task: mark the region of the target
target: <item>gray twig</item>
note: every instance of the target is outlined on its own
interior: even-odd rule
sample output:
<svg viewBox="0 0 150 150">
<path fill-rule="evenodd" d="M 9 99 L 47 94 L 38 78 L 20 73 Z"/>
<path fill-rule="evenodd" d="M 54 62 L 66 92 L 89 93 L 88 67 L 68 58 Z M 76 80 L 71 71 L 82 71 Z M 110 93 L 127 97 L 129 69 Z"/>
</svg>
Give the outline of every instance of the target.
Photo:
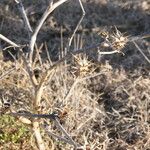
<svg viewBox="0 0 150 150">
<path fill-rule="evenodd" d="M 49 131 L 49 129 L 47 125 L 46 125 L 43 127 L 48 135 L 52 137 L 56 138 L 61 141 L 63 141 L 67 143 L 71 144 L 73 144 L 69 142 L 71 141 L 69 141 L 65 138 L 57 135 Z"/>
<path fill-rule="evenodd" d="M 6 37 L 1 34 L 0 35 L 0 39 L 4 40 L 6 42 L 15 47 L 21 47 L 19 45 L 13 42 Z"/>
<path fill-rule="evenodd" d="M 0 80 L 2 80 L 4 77 L 8 75 L 16 69 L 16 67 L 14 67 L 10 69 L 0 76 Z"/>
<path fill-rule="evenodd" d="M 63 133 L 70 142 L 73 146 L 74 145 L 75 148 L 79 147 L 78 146 L 70 136 L 62 126 L 57 118 L 55 118 L 54 123 L 55 121 L 55 125 L 59 128 L 59 130 L 63 132 Z"/>
<path fill-rule="evenodd" d="M 16 2 L 21 13 L 26 27 L 28 32 L 29 38 L 31 37 L 31 36 L 32 31 L 33 33 L 32 28 L 30 24 L 29 20 L 27 16 L 23 5 L 21 0 L 15 0 L 15 2 Z"/>
<path fill-rule="evenodd" d="M 138 46 L 136 42 L 133 41 L 133 43 L 135 46 L 137 48 L 147 61 L 149 63 L 150 63 L 150 59 L 143 53 L 142 49 Z"/>
<path fill-rule="evenodd" d="M 52 137 L 56 138 L 61 141 L 63 141 L 70 144 L 71 145 L 72 145 L 76 148 L 77 148 L 77 144 L 75 142 L 71 142 L 70 139 L 63 137 L 60 136 L 53 133 L 49 130 L 49 127 L 46 123 L 43 127 L 48 135 Z"/>
<path fill-rule="evenodd" d="M 42 17 L 38 23 L 38 25 L 37 25 L 35 30 L 31 38 L 30 43 L 30 57 L 29 55 L 30 59 L 30 62 L 32 62 L 33 53 L 34 49 L 35 41 L 36 43 L 37 36 L 43 24 L 51 12 L 55 10 L 56 8 L 68 0 L 60 0 L 58 1 L 53 4 L 53 1 L 52 1 L 44 13 Z"/>
<path fill-rule="evenodd" d="M 75 28 L 71 37 L 69 41 L 69 47 L 70 47 L 75 34 L 79 27 L 85 15 L 85 11 L 82 3 L 81 0 L 79 0 L 79 3 L 82 10 L 82 15 L 79 21 L 76 26 L 76 28 Z"/>
<path fill-rule="evenodd" d="M 53 120 L 57 117 L 57 115 L 53 113 L 51 114 L 35 114 L 28 112 L 24 112 L 26 113 L 22 112 L 24 113 L 20 112 L 12 113 L 14 112 L 10 113 L 10 115 L 16 116 L 20 116 L 32 118 L 41 118 Z"/>
</svg>

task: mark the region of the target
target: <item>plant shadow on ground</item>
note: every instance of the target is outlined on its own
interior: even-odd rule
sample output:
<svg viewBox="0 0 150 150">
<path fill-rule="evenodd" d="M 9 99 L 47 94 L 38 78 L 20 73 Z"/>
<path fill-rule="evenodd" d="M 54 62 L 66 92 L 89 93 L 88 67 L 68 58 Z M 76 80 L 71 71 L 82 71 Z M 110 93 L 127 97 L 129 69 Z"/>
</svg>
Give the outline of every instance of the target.
<svg viewBox="0 0 150 150">
<path fill-rule="evenodd" d="M 150 93 L 150 82 L 149 75 L 150 65 L 132 43 L 128 43 L 123 51 L 125 55 L 120 54 L 116 54 L 108 56 L 103 56 L 101 57 L 99 72 L 105 68 L 109 68 L 101 75 L 87 81 L 88 87 L 89 90 L 97 95 L 101 95 L 98 99 L 99 106 L 106 115 L 103 117 L 97 115 L 94 121 L 93 121 L 88 124 L 92 132 L 92 138 L 96 137 L 95 141 L 99 142 L 98 149 L 104 149 L 104 145 L 107 150 L 120 150 L 135 149 L 146 150 L 150 147 L 149 136 L 150 119 L 149 115 L 150 107 L 150 101 L 149 97 Z M 77 33 L 78 34 L 82 35 L 84 42 L 84 47 L 102 41 L 102 39 L 98 34 L 98 32 L 104 29 L 111 29 L 114 25 L 122 32 L 135 37 L 141 35 L 150 33 L 150 25 L 149 4 L 146 0 L 132 1 L 127 0 L 124 2 L 115 0 L 113 1 L 106 1 L 91 0 L 83 2 L 86 13 L 86 15 Z M 70 2 L 60 7 L 49 17 L 39 33 L 38 40 L 38 47 L 44 42 L 46 42 L 49 50 L 50 56 L 52 56 L 52 61 L 57 61 L 61 43 L 60 36 L 60 28 L 62 27 L 63 38 L 64 46 L 67 46 L 68 37 L 71 35 L 74 28 L 80 18 L 82 13 L 78 1 L 74 2 Z M 0 17 L 6 25 L 2 27 L 1 33 L 18 43 L 26 44 L 27 36 L 23 23 L 18 12 L 17 12 L 15 7 L 10 1 L 10 4 L 0 2 L 1 6 L 10 6 L 7 12 L 5 7 L 1 7 L 1 10 L 7 14 L 1 13 Z M 28 11 L 29 18 L 33 27 L 41 16 L 49 1 L 38 2 L 34 5 L 23 0 Z M 147 57 L 149 57 L 149 39 L 142 39 L 137 41 L 137 42 Z M 92 51 L 89 55 L 90 58 L 97 61 L 97 52 Z M 84 129 L 84 132 L 88 139 L 88 142 L 92 145 L 93 140 L 88 137 L 88 130 Z M 41 55 L 45 60 L 45 47 L 42 48 Z M 1 43 L 3 47 L 8 46 L 4 43 Z M 79 137 L 79 142 L 82 141 Z"/>
</svg>

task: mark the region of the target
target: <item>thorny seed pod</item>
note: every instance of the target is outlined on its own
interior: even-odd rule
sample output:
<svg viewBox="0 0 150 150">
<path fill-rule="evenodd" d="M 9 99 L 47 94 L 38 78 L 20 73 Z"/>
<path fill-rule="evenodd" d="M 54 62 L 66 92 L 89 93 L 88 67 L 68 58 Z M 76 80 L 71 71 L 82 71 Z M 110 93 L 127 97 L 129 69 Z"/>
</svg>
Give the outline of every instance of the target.
<svg viewBox="0 0 150 150">
<path fill-rule="evenodd" d="M 85 76 L 89 71 L 92 64 L 88 59 L 89 58 L 85 55 L 86 54 L 82 55 L 81 54 L 76 56 L 74 55 L 73 55 L 75 62 L 74 61 L 74 66 L 72 66 L 72 73 L 77 76 Z"/>
<path fill-rule="evenodd" d="M 118 52 L 122 52 L 121 51 L 125 46 L 128 41 L 128 37 L 123 35 L 115 26 L 115 33 L 111 33 L 106 31 L 101 31 L 103 32 L 98 33 L 101 37 L 105 39 L 104 42 L 103 41 L 101 45 L 103 48 L 107 48 L 109 47 L 113 49 L 113 50 L 117 50 Z"/>
<path fill-rule="evenodd" d="M 115 33 L 112 35 L 110 35 L 111 42 L 112 44 L 112 48 L 116 50 L 121 51 L 125 46 L 128 41 L 128 37 L 123 35 L 115 26 Z"/>
</svg>

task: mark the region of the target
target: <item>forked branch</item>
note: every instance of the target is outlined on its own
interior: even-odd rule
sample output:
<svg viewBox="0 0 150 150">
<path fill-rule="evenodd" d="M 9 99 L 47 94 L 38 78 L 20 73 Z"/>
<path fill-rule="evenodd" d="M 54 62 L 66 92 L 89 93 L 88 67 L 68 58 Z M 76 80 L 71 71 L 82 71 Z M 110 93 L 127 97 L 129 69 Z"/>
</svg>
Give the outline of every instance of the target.
<svg viewBox="0 0 150 150">
<path fill-rule="evenodd" d="M 42 17 L 38 23 L 38 25 L 37 25 L 35 30 L 31 38 L 30 43 L 30 57 L 29 55 L 30 59 L 30 62 L 32 62 L 33 53 L 35 44 L 37 37 L 38 34 L 43 24 L 49 15 L 51 13 L 59 6 L 68 0 L 59 0 L 57 3 L 56 1 L 53 5 L 53 2 L 50 2 L 50 4 L 44 13 Z"/>
</svg>

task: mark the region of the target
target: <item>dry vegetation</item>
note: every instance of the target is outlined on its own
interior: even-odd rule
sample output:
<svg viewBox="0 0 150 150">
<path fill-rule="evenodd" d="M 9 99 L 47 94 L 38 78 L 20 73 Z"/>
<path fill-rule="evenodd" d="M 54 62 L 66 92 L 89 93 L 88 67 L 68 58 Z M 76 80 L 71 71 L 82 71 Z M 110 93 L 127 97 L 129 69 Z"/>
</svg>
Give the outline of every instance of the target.
<svg viewBox="0 0 150 150">
<path fill-rule="evenodd" d="M 3 40 L 0 40 L 0 124 L 0 150 L 25 150 L 38 149 L 37 138 L 36 132 L 34 126 L 37 122 L 40 126 L 40 133 L 45 145 L 45 149 L 50 150 L 67 150 L 74 149 L 73 145 L 60 140 L 51 134 L 58 134 L 59 138 L 64 136 L 53 120 L 43 119 L 35 119 L 27 117 L 12 116 L 10 112 L 27 112 L 43 114 L 54 113 L 58 114 L 60 123 L 67 132 L 72 138 L 74 142 L 81 146 L 79 149 L 90 150 L 150 150 L 150 45 L 149 41 L 150 29 L 150 3 L 146 0 L 82 0 L 86 14 L 73 39 L 72 45 L 68 48 L 69 39 L 78 21 L 82 17 L 82 12 L 78 1 L 70 0 L 60 6 L 47 18 L 38 35 L 35 47 L 34 58 L 31 66 L 28 65 L 27 57 L 23 54 L 27 54 L 29 39 L 27 30 L 24 22 L 15 2 L 8 0 L 0 0 L 0 34 L 23 47 L 23 53 L 17 48 L 15 48 Z M 31 0 L 33 1 L 22 0 L 28 17 L 32 27 L 35 28 L 38 21 L 49 4 L 48 0 Z M 48 131 L 43 128 L 43 123 L 49 126 Z M 111 55 L 102 55 L 101 52 L 112 53 Z M 41 99 L 37 102 L 36 100 L 39 95 Z M 42 90 L 37 91 L 41 84 Z M 31 75 L 28 66 L 33 72 Z M 81 50 L 78 52 L 73 50 Z"/>
</svg>

